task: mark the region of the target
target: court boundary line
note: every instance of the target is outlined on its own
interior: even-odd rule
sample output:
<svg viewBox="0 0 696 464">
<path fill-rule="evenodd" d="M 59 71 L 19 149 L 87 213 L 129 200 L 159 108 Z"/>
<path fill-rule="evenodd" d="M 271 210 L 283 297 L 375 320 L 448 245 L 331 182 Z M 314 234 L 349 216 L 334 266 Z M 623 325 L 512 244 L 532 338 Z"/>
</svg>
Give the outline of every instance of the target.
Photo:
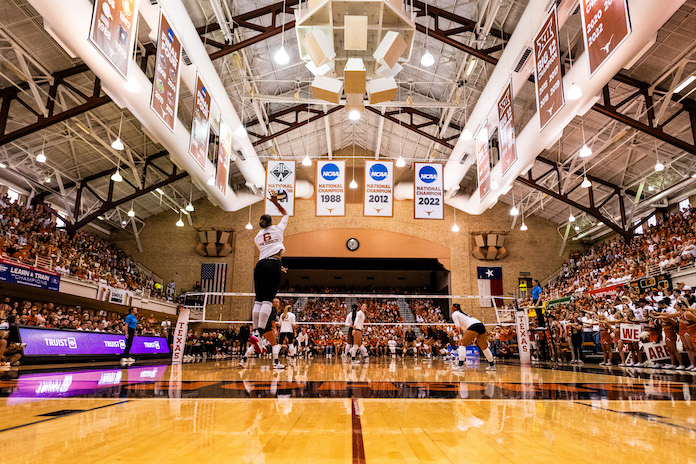
<svg viewBox="0 0 696 464">
<path fill-rule="evenodd" d="M 41 420 L 15 426 L 3 429 L 0 429 L 0 433 L 34 425 L 46 422 L 71 416 L 86 412 L 89 412 L 104 408 L 126 403 L 132 400 L 125 400 L 118 402 L 100 406 L 88 409 L 80 410 L 76 410 L 73 412 L 59 416 L 51 417 Z M 79 398 L 83 400 L 86 398 Z"/>
<path fill-rule="evenodd" d="M 351 418 L 352 432 L 352 464 L 365 464 L 365 453 L 359 405 L 359 398 L 352 398 Z"/>
<path fill-rule="evenodd" d="M 692 432 L 696 432 L 696 428 L 694 428 L 652 418 L 646 417 L 640 414 L 635 414 L 641 411 L 620 411 L 612 409 L 585 403 L 579 401 L 575 401 L 576 404 L 578 404 L 595 409 L 611 412 L 622 415 L 630 416 L 639 418 L 649 422 L 657 423 L 670 426 Z M 659 416 L 649 413 L 642 413 L 658 417 L 663 418 L 663 416 Z"/>
</svg>

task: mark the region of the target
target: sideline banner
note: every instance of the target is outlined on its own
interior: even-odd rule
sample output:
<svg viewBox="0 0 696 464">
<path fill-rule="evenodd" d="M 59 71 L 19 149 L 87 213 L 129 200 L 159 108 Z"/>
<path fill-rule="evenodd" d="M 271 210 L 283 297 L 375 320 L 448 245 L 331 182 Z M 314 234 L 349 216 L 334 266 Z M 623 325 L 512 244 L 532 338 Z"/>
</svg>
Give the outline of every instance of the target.
<svg viewBox="0 0 696 464">
<path fill-rule="evenodd" d="M 88 39 L 93 45 L 115 69 L 122 77 L 127 78 L 135 41 L 135 33 L 137 24 L 138 0 L 95 0 L 93 14 Z"/>
<path fill-rule="evenodd" d="M 269 201 L 268 196 L 274 191 L 278 197 L 278 201 L 286 210 L 289 217 L 294 215 L 295 186 L 296 176 L 296 164 L 295 160 L 268 160 L 267 165 L 265 190 L 266 194 L 265 207 L 265 213 L 273 216 L 277 216 L 281 215 L 277 208 Z"/>
<path fill-rule="evenodd" d="M 643 348 L 645 353 L 648 360 L 653 362 L 658 361 L 670 359 L 669 352 L 666 347 L 665 341 L 658 343 L 643 343 Z"/>
<path fill-rule="evenodd" d="M 100 284 L 98 290 L 97 300 L 121 305 L 132 306 L 133 292 L 123 289 L 115 288 L 104 284 Z"/>
<path fill-rule="evenodd" d="M 216 187 L 225 197 L 227 193 L 229 173 L 229 166 L 232 147 L 232 136 L 230 128 L 221 116 L 220 121 L 220 129 L 218 154 L 216 176 Z"/>
<path fill-rule="evenodd" d="M 528 365 L 531 363 L 531 347 L 529 331 L 529 319 L 525 309 L 518 309 L 515 313 L 515 321 L 518 345 L 518 350 L 520 358 L 520 363 Z"/>
<path fill-rule="evenodd" d="M 198 76 L 194 101 L 194 105 L 190 138 L 189 152 L 199 165 L 204 168 L 208 153 L 209 130 L 210 114 L 211 97 L 199 76 Z"/>
<path fill-rule="evenodd" d="M 489 142 L 488 129 L 486 120 L 475 135 L 476 151 L 477 171 L 480 199 L 484 198 L 491 188 L 490 169 Z"/>
<path fill-rule="evenodd" d="M 180 307 L 179 314 L 175 327 L 172 350 L 172 363 L 182 363 L 186 340 L 187 338 L 190 309 L 186 307 Z"/>
<path fill-rule="evenodd" d="M 554 6 L 543 26 L 535 36 L 533 48 L 534 48 L 535 68 L 534 66 L 537 110 L 539 117 L 540 130 L 543 130 L 548 123 L 560 110 L 565 104 L 562 80 L 558 34 L 557 8 Z"/>
<path fill-rule="evenodd" d="M 0 281 L 50 290 L 55 291 L 59 291 L 60 279 L 60 274 L 44 270 L 40 270 L 34 267 L 12 262 L 0 258 Z"/>
<path fill-rule="evenodd" d="M 345 204 L 346 200 L 345 191 L 345 161 L 317 161 L 316 174 L 316 216 L 345 216 Z"/>
<path fill-rule="evenodd" d="M 444 219 L 444 190 L 442 164 L 438 163 L 424 163 L 416 162 L 414 165 L 414 219 Z"/>
<path fill-rule="evenodd" d="M 365 167 L 364 206 L 364 216 L 368 216 L 393 217 L 393 161 L 375 161 L 365 160 Z"/>
<path fill-rule="evenodd" d="M 179 95 L 179 76 L 181 52 L 181 43 L 164 15 L 161 11 L 160 16 L 159 31 L 151 100 L 151 108 L 160 118 L 170 130 L 174 131 L 177 115 Z"/>
<path fill-rule="evenodd" d="M 498 115 L 498 134 L 500 153 L 500 159 L 503 176 L 517 159 L 514 125 L 512 83 L 509 81 L 497 103 Z"/>
<path fill-rule="evenodd" d="M 624 41 L 631 33 L 631 28 L 627 0 L 581 0 L 580 5 L 585 49 L 588 53 L 590 73 L 591 77 Z"/>
</svg>

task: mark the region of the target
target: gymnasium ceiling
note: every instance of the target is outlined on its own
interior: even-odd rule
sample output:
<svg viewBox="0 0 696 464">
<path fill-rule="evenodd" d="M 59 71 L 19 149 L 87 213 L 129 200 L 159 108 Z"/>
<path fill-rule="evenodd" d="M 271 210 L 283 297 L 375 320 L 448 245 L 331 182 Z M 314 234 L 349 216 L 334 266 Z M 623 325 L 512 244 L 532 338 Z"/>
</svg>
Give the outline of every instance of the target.
<svg viewBox="0 0 696 464">
<path fill-rule="evenodd" d="M 405 158 L 408 166 L 397 171 L 397 180 L 412 177 L 411 162 L 425 160 L 446 161 L 468 116 L 493 70 L 493 65 L 477 60 L 470 75 L 465 75 L 472 56 L 431 36 L 417 32 L 411 60 L 397 77 L 399 89 L 395 105 L 384 110 L 391 115 L 390 119 L 379 114 L 382 108 L 366 111 L 358 122 L 351 121 L 344 110 L 337 111 L 255 146 L 262 162 L 269 158 L 324 158 L 328 156 L 390 159 Z M 163 149 L 142 131 L 138 120 L 112 102 L 0 145 L 0 159 L 7 167 L 0 172 L 2 178 L 20 188 L 46 194 L 48 200 L 61 210 L 74 201 L 75 187 L 68 187 L 61 196 L 58 175 L 65 186 L 121 165 L 124 179 L 137 182 L 131 168 L 141 167 L 148 157 Z M 574 117 L 558 143 L 539 157 L 530 172 L 540 185 L 553 190 L 559 179 L 571 200 L 586 204 L 586 190 L 571 188 L 582 180 L 581 173 L 634 193 L 643 180 L 647 196 L 655 195 L 696 172 L 692 154 L 595 111 Z M 313 77 L 299 58 L 295 31 L 286 31 L 283 36 L 291 58 L 289 66 L 279 67 L 271 57 L 282 41 L 279 33 L 213 61 L 238 114 L 242 115 L 253 140 L 279 131 L 328 109 L 312 102 L 310 84 Z M 0 89 L 18 89 L 22 104 L 13 103 L 5 133 L 30 125 L 42 113 L 52 74 L 81 65 L 43 29 L 43 20 L 26 0 L 2 0 L 0 7 Z M 622 76 L 652 86 L 653 105 L 661 121 L 666 121 L 693 98 L 694 84 L 672 99 L 671 91 L 696 70 L 696 0 L 688 0 L 660 30 L 655 43 Z M 431 0 L 429 6 L 476 22 L 472 30 L 450 34 L 449 39 L 479 49 L 491 49 L 490 55 L 497 58 L 506 41 L 498 37 L 513 33 L 528 2 L 524 0 L 493 0 L 463 1 Z M 206 46 L 211 53 L 227 41 L 220 28 L 210 26 L 277 3 L 273 0 L 183 0 L 194 25 L 199 28 L 213 45 Z M 170 210 L 174 221 L 181 207 L 205 195 L 186 177 L 133 201 L 138 229 L 151 215 Z M 512 190 L 499 198 L 506 203 L 521 203 L 526 213 L 549 219 L 563 228 L 568 221 L 569 205 L 516 181 Z M 647 106 L 631 84 L 612 80 L 609 85 L 612 102 L 628 99 L 621 112 L 645 123 Z M 91 95 L 95 78 L 89 71 L 73 74 L 58 91 L 54 104 L 70 106 L 84 95 Z M 535 114 L 534 83 L 528 82 L 515 97 L 515 126 L 519 131 Z M 573 14 L 561 31 L 561 52 L 568 61 L 569 42 L 574 56 L 583 50 L 579 15 Z M 690 144 L 695 144 L 687 110 L 668 120 L 668 133 Z M 99 205 L 95 195 L 107 196 L 109 176 L 94 179 L 83 200 L 87 208 Z M 269 20 L 263 17 L 249 20 L 253 27 L 234 27 L 232 44 L 258 35 L 253 25 L 267 27 Z M 147 182 L 164 180 L 172 167 L 166 156 L 153 161 L 160 169 L 149 169 Z M 191 94 L 182 85 L 179 116 L 186 125 L 191 124 Z M 120 226 L 130 203 L 109 212 L 101 225 Z M 597 220 L 576 210 L 578 235 L 592 229 Z M 594 181 L 594 196 L 598 204 L 615 189 Z M 436 64 L 426 69 L 419 64 L 426 40 Z M 600 208 L 607 217 L 617 217 L 619 206 L 615 196 Z M 475 165 L 459 185 L 464 193 L 475 189 Z M 117 152 L 109 146 L 116 135 L 123 115 L 121 136 L 128 150 Z M 114 185 L 114 197 L 132 194 L 132 186 L 123 181 Z M 583 134 L 595 153 L 583 160 L 576 155 L 583 142 Z M 233 163 L 232 184 L 244 189 L 244 179 Z M 460 24 L 440 18 L 437 27 L 442 30 L 457 28 Z M 415 22 L 426 27 L 435 27 L 432 17 L 420 15 Z M 141 49 L 150 42 L 145 26 L 138 32 Z M 655 173 L 656 149 L 666 168 L 662 173 Z M 35 156 L 43 148 L 48 160 L 45 164 L 36 163 Z M 695 188 L 687 180 L 679 194 Z M 552 160 L 559 168 L 549 174 Z M 214 3 L 223 16 L 215 16 Z M 433 139 L 448 140 L 449 146 Z M 311 170 L 304 167 L 307 179 Z M 296 2 L 288 2 L 288 11 Z"/>
</svg>

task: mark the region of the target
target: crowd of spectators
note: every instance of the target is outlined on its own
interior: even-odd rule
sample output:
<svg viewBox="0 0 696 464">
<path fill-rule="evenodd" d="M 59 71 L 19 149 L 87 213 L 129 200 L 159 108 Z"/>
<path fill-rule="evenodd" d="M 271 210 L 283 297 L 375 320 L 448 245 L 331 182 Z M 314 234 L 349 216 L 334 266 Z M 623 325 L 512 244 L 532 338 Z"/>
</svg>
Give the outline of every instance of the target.
<svg viewBox="0 0 696 464">
<path fill-rule="evenodd" d="M 688 209 L 665 214 L 662 222 L 652 226 L 643 225 L 645 232 L 629 241 L 619 237 L 591 246 L 585 254 L 577 253 L 571 254 L 569 263 L 565 263 L 557 280 L 547 288 L 547 293 L 564 295 L 584 292 L 624 283 L 645 276 L 648 269 L 658 273 L 674 270 L 694 262 L 696 252 L 696 209 Z"/>
<path fill-rule="evenodd" d="M 29 206 L 14 202 L 6 195 L 0 198 L 0 251 L 3 258 L 34 266 L 39 261 L 41 266 L 57 273 L 140 293 L 147 290 L 151 297 L 165 297 L 162 286 L 146 275 L 132 259 L 112 243 L 107 240 L 90 233 L 79 231 L 72 236 L 57 226 L 57 219 L 49 209 L 41 204 Z"/>
<path fill-rule="evenodd" d="M 433 300 L 413 299 L 410 302 L 410 307 L 418 323 L 444 323 L 445 319 L 442 314 L 440 308 L 434 304 Z"/>
</svg>

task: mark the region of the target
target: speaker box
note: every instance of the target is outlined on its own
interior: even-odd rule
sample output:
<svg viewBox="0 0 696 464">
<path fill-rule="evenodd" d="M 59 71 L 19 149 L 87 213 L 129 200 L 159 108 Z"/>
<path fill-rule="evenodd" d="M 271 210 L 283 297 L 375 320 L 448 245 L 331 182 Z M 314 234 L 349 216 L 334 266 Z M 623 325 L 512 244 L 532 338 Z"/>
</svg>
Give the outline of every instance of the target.
<svg viewBox="0 0 696 464">
<path fill-rule="evenodd" d="M 497 248 L 497 253 L 495 259 L 499 260 L 503 259 L 509 255 L 509 253 L 504 246 L 499 248 Z"/>
<path fill-rule="evenodd" d="M 483 235 L 475 235 L 474 238 L 476 247 L 482 247 L 486 246 L 485 241 Z"/>
<path fill-rule="evenodd" d="M 312 90 L 314 98 L 317 98 L 335 104 L 339 104 L 343 86 L 343 82 L 340 80 L 323 76 L 316 76 L 312 84 Z"/>
<path fill-rule="evenodd" d="M 346 99 L 345 110 L 348 112 L 355 110 L 362 112 L 364 111 L 364 103 L 363 94 L 346 93 Z"/>
<path fill-rule="evenodd" d="M 479 247 L 475 247 L 472 252 L 472 254 L 476 259 L 483 260 L 485 259 L 485 251 L 483 248 Z"/>
<path fill-rule="evenodd" d="M 367 91 L 370 105 L 393 100 L 397 97 L 397 85 L 393 77 L 374 79 L 367 83 Z"/>
<path fill-rule="evenodd" d="M 375 59 L 379 64 L 388 66 L 389 68 L 393 68 L 404 51 L 406 50 L 407 46 L 406 42 L 400 34 L 394 31 L 388 31 L 378 46 L 373 55 Z"/>
<path fill-rule="evenodd" d="M 358 58 L 349 58 L 344 69 L 344 90 L 346 94 L 364 94 L 366 90 L 366 70 L 362 59 Z"/>
<path fill-rule="evenodd" d="M 497 248 L 494 246 L 488 246 L 486 252 L 486 260 L 495 260 L 497 255 Z"/>
<path fill-rule="evenodd" d="M 495 247 L 497 243 L 497 237 L 499 237 L 495 234 L 487 234 L 487 238 L 486 242 L 487 246 L 491 246 Z"/>
<path fill-rule="evenodd" d="M 318 68 L 330 62 L 336 55 L 331 43 L 322 30 L 318 29 L 314 29 L 308 33 L 303 42 L 306 50 L 315 66 Z"/>
<path fill-rule="evenodd" d="M 367 50 L 368 24 L 368 16 L 362 16 L 346 15 L 344 18 L 344 50 L 358 50 L 362 51 Z"/>
</svg>

